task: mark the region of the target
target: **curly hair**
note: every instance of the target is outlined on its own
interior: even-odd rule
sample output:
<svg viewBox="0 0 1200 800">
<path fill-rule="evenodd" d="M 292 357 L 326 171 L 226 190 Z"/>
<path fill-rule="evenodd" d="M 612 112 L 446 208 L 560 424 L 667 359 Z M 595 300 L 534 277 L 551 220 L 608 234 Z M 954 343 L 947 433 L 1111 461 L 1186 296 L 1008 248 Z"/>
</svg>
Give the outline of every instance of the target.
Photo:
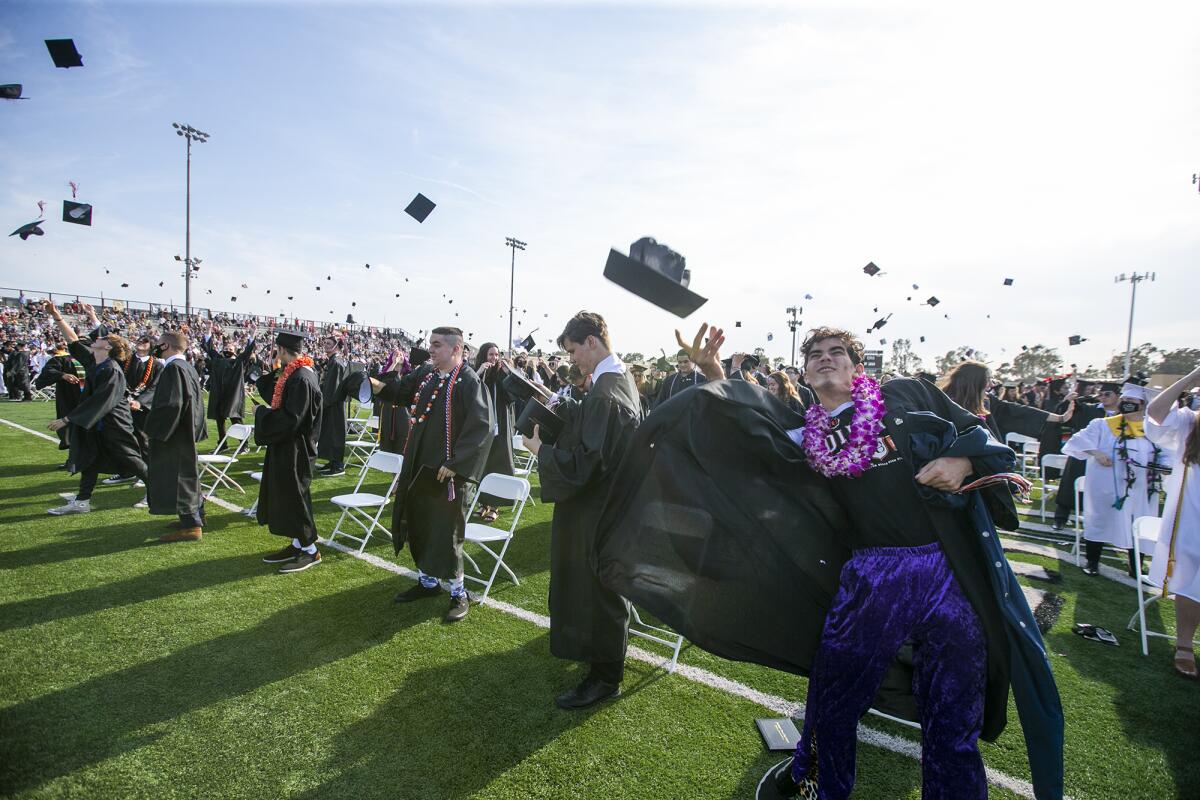
<svg viewBox="0 0 1200 800">
<path fill-rule="evenodd" d="M 801 346 L 801 352 L 806 365 L 811 351 L 818 343 L 827 339 L 838 339 L 843 343 L 853 364 L 857 365 L 863 363 L 864 353 L 864 347 L 862 343 L 854 334 L 847 330 L 828 326 L 822 326 L 810 330 L 806 336 Z"/>
<path fill-rule="evenodd" d="M 129 342 L 124 338 L 117 334 L 110 334 L 105 337 L 111 347 L 109 357 L 115 361 L 124 363 L 128 361 L 131 352 Z"/>
</svg>

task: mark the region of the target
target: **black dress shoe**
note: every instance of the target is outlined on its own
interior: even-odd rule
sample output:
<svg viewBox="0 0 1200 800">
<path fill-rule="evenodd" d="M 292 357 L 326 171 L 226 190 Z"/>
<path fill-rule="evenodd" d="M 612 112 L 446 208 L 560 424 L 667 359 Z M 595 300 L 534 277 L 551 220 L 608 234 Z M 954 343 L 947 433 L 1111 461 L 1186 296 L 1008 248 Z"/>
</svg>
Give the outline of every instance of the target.
<svg viewBox="0 0 1200 800">
<path fill-rule="evenodd" d="M 290 544 L 280 550 L 267 555 L 262 558 L 263 563 L 273 564 L 289 562 L 293 560 L 304 551 L 300 548 L 297 548 Z"/>
<path fill-rule="evenodd" d="M 779 797 L 784 798 L 789 798 L 796 797 L 799 793 L 800 787 L 794 780 L 792 776 L 793 759 L 788 759 L 776 767 L 773 779 L 774 787 Z"/>
<path fill-rule="evenodd" d="M 1055 520 L 1052 525 L 1052 530 L 1055 532 L 1061 532 L 1065 530 L 1066 525 L 1063 521 Z"/>
<path fill-rule="evenodd" d="M 558 707 L 564 709 L 583 709 L 609 699 L 620 697 L 620 684 L 612 684 L 594 679 L 589 677 L 577 686 L 557 697 L 555 702 Z"/>
<path fill-rule="evenodd" d="M 465 591 L 461 594 L 456 596 L 451 596 L 449 607 L 444 617 L 444 622 L 449 623 L 457 622 L 462 619 L 468 614 L 469 608 L 469 597 Z"/>
<path fill-rule="evenodd" d="M 1089 564 L 1082 567 L 1081 570 L 1084 574 L 1090 577 L 1094 577 L 1099 574 L 1098 567 Z"/>
<path fill-rule="evenodd" d="M 418 581 L 415 585 L 406 590 L 395 595 L 394 602 L 399 603 L 403 603 L 410 602 L 434 596 L 441 593 L 441 586 L 425 587 Z"/>
</svg>

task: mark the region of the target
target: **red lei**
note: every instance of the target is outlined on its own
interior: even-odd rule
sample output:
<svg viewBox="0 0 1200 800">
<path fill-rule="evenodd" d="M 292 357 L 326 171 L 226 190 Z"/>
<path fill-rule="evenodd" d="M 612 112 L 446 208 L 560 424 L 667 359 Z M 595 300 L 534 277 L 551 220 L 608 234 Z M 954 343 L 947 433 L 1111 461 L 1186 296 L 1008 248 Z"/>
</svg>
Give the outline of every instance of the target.
<svg viewBox="0 0 1200 800">
<path fill-rule="evenodd" d="M 314 363 L 312 359 L 306 355 L 300 355 L 288 364 L 277 381 L 274 388 L 271 404 L 271 409 L 277 409 L 281 407 L 284 389 L 288 379 L 298 369 L 305 366 L 312 367 Z"/>
</svg>

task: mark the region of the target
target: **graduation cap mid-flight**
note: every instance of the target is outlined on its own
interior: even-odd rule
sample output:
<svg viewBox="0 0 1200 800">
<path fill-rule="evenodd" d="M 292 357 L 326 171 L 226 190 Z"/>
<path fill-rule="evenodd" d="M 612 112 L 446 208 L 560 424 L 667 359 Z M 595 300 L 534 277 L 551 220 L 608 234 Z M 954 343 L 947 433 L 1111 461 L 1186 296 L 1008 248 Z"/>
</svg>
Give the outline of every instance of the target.
<svg viewBox="0 0 1200 800">
<path fill-rule="evenodd" d="M 7 85 L 0 85 L 0 99 L 11 100 L 28 99 L 22 95 L 22 84 L 9 84 Z"/>
<path fill-rule="evenodd" d="M 83 67 L 82 59 L 72 39 L 47 39 L 45 43 L 56 67 L 60 68 Z"/>
<path fill-rule="evenodd" d="M 881 329 L 886 325 L 892 314 L 888 314 L 887 317 L 878 320 L 868 329 L 868 333 Z"/>
<path fill-rule="evenodd" d="M 923 343 L 926 341 L 926 337 L 922 335 L 922 336 L 919 337 L 919 341 Z"/>
<path fill-rule="evenodd" d="M 88 226 L 92 225 L 92 205 L 66 200 L 63 200 L 63 208 L 62 221 L 70 223 Z"/>
<path fill-rule="evenodd" d="M 351 324 L 356 324 L 354 319 L 352 315 L 351 314 L 347 314 L 346 319 L 346 323 Z"/>
<path fill-rule="evenodd" d="M 527 335 L 519 344 L 527 351 L 531 352 L 536 345 L 535 341 L 531 335 Z"/>
<path fill-rule="evenodd" d="M 863 272 L 869 276 L 873 277 L 882 273 L 880 268 L 872 262 L 870 262 L 863 267 Z"/>
<path fill-rule="evenodd" d="M 27 240 L 30 235 L 42 236 L 45 232 L 39 227 L 43 221 L 39 220 L 21 226 L 10 234 L 10 236 L 17 235 L 23 240 Z"/>
<path fill-rule="evenodd" d="M 1014 283 L 1014 279 L 1010 278 L 1005 278 L 1003 282 L 1004 287 L 1005 286 L 1012 286 Z"/>
<path fill-rule="evenodd" d="M 935 296 L 931 296 L 926 302 L 926 304 L 932 307 L 937 306 L 941 301 Z"/>
<path fill-rule="evenodd" d="M 405 209 L 405 212 L 419 223 L 423 223 L 436 206 L 431 200 L 419 192 Z"/>
<path fill-rule="evenodd" d="M 1078 345 L 1089 340 L 1079 335 L 1070 335 L 1069 338 L 1069 345 L 1072 346 Z"/>
<path fill-rule="evenodd" d="M 606 278 L 647 301 L 682 318 L 687 317 L 708 301 L 689 289 L 690 272 L 686 267 L 686 258 L 650 237 L 644 237 L 631 244 L 628 256 L 611 248 L 603 273 Z"/>
</svg>

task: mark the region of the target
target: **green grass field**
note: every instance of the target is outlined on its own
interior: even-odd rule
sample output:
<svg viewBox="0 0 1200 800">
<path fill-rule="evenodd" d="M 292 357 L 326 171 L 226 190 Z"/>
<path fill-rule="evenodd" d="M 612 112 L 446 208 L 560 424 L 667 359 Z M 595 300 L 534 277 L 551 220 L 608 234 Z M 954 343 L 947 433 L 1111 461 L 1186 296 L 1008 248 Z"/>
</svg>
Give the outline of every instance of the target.
<svg viewBox="0 0 1200 800">
<path fill-rule="evenodd" d="M 131 508 L 142 493 L 128 485 L 97 489 L 91 514 L 56 519 L 45 514 L 77 481 L 54 467 L 63 459 L 52 442 L 0 424 L 0 790 L 11 797 L 654 798 L 745 798 L 779 755 L 766 752 L 752 720 L 774 714 L 736 686 L 788 701 L 803 701 L 805 680 L 759 667 L 724 661 L 685 644 L 679 674 L 630 658 L 623 699 L 579 714 L 557 710 L 552 697 L 580 679 L 578 667 L 550 656 L 545 629 L 502 608 L 475 605 L 462 624 L 443 625 L 444 598 L 398 607 L 391 596 L 411 583 L 405 578 L 327 546 L 319 568 L 284 577 L 258 560 L 283 542 L 238 513 L 209 504 L 209 527 L 200 543 L 161 545 L 155 540 L 169 519 Z M 1067 715 L 1066 784 L 1073 798 L 1194 798 L 1200 795 L 1200 767 L 1193 755 L 1200 730 L 1200 687 L 1172 676 L 1170 642 L 1152 639 L 1149 658 L 1124 626 L 1134 607 L 1134 590 L 1105 579 L 1087 579 L 1068 561 L 1014 553 L 1011 557 L 1062 572 L 1062 584 L 1029 584 L 1060 594 L 1065 604 L 1047 639 Z M 545 616 L 551 506 L 528 507 L 508 558 L 522 584 L 497 580 L 494 599 Z M 857 798 L 919 798 L 919 766 L 911 756 L 863 743 L 859 748 Z M 1014 708 L 1000 741 L 982 746 L 985 762 L 999 777 L 1028 781 L 1026 754 Z M 337 517 L 328 497 L 350 490 L 355 476 L 314 482 L 319 527 L 328 533 Z M 3 402 L 0 417 L 44 433 L 53 406 Z M 1075 621 L 1098 623 L 1118 633 L 1119 649 L 1085 641 L 1070 632 Z M 241 472 L 261 463 L 251 454 L 236 473 L 251 494 L 223 491 L 217 496 L 238 506 L 251 503 L 258 486 Z M 915 731 L 868 715 L 865 726 L 913 743 Z M 411 568 L 407 552 L 393 560 L 389 541 L 374 539 L 367 552 Z M 1174 630 L 1168 605 L 1151 612 L 1152 627 Z M 994 784 L 992 798 L 1019 796 Z M 732 690 L 713 678 L 737 682 Z"/>
</svg>

